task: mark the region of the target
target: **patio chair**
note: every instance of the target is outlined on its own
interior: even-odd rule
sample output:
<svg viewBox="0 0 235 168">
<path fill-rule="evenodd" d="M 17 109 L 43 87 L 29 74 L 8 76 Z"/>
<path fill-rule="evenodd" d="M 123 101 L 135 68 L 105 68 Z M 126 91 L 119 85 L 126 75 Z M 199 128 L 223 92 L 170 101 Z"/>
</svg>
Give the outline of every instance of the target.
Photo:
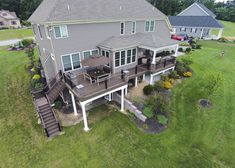
<svg viewBox="0 0 235 168">
<path fill-rule="evenodd" d="M 96 83 L 96 80 L 92 78 L 89 74 L 85 73 L 83 74 L 84 76 L 84 80 L 86 80 L 86 79 L 90 81 L 90 84 Z"/>
</svg>

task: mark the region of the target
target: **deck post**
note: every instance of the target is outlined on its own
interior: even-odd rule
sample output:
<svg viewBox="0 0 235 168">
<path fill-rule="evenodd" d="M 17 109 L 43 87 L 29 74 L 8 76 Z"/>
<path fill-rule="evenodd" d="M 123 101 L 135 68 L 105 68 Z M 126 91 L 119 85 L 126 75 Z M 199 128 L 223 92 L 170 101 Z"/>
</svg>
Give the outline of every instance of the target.
<svg viewBox="0 0 235 168">
<path fill-rule="evenodd" d="M 112 96 L 111 92 L 108 96 L 108 97 L 109 100 L 107 101 L 111 102 L 112 100 Z"/>
<path fill-rule="evenodd" d="M 126 88 L 125 91 L 125 95 L 129 94 L 128 93 L 128 88 Z"/>
<path fill-rule="evenodd" d="M 143 81 L 145 81 L 145 77 L 146 77 L 144 73 L 143 75 Z"/>
<path fill-rule="evenodd" d="M 150 78 L 150 85 L 153 85 L 153 75 L 151 73 Z"/>
<path fill-rule="evenodd" d="M 124 89 L 122 89 L 121 92 L 121 112 L 124 112 Z"/>
<path fill-rule="evenodd" d="M 138 87 L 138 77 L 135 77 L 135 87 Z"/>
<path fill-rule="evenodd" d="M 153 59 L 152 60 L 152 64 L 156 64 L 156 58 L 157 50 L 154 50 Z"/>
<path fill-rule="evenodd" d="M 178 53 L 179 45 L 177 45 L 175 49 L 175 53 L 174 56 L 177 57 Z"/>
<path fill-rule="evenodd" d="M 74 115 L 77 116 L 78 116 L 78 114 L 76 104 L 75 98 L 74 94 L 70 91 L 69 90 L 70 95 L 71 95 L 73 107 L 74 111 Z"/>
<path fill-rule="evenodd" d="M 220 29 L 218 34 L 217 39 L 220 39 L 223 33 L 223 29 Z"/>
<path fill-rule="evenodd" d="M 90 130 L 88 126 L 87 116 L 86 112 L 85 105 L 84 103 L 80 103 L 81 105 L 82 112 L 83 116 L 84 126 L 84 131 L 88 132 Z"/>
</svg>

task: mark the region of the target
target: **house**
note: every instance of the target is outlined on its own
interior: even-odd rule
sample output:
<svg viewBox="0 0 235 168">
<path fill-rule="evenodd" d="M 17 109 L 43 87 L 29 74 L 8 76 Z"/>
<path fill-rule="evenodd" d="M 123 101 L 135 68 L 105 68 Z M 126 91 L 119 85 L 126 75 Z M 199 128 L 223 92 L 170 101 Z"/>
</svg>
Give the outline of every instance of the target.
<svg viewBox="0 0 235 168">
<path fill-rule="evenodd" d="M 7 10 L 0 10 L 0 28 L 21 28 L 21 26 L 20 19 L 17 17 L 15 12 L 11 12 Z"/>
<path fill-rule="evenodd" d="M 175 65 L 175 56 L 177 56 L 178 46 L 178 42 L 171 39 L 170 31 L 171 27 L 167 16 L 154 7 L 145 0 L 56 0 L 44 0 L 30 18 L 34 32 L 39 48 L 40 58 L 49 88 L 46 97 L 35 96 L 35 103 L 41 117 L 42 123 L 49 137 L 60 130 L 58 123 L 51 111 L 52 111 L 48 104 L 51 105 L 59 95 L 67 103 L 71 102 L 73 105 L 75 117 L 81 110 L 83 117 L 85 131 L 89 131 L 86 109 L 98 100 L 103 100 L 107 101 L 118 100 L 121 107 L 121 112 L 125 109 L 124 105 L 125 95 L 128 91 L 128 87 L 132 84 L 137 88 L 139 80 L 147 80 L 152 85 L 155 77 L 164 72 L 174 69 Z M 48 128 L 47 124 L 55 126 L 52 128 Z"/>
<path fill-rule="evenodd" d="M 221 38 L 223 31 L 224 27 L 220 22 L 215 19 L 216 15 L 211 11 L 204 5 L 200 3 L 197 2 L 193 3 L 193 4 L 176 16 L 169 16 L 169 19 L 171 24 L 173 28 L 173 32 L 176 34 L 186 34 L 191 37 L 196 37 L 202 39 L 217 39 Z M 219 34 L 215 35 L 211 35 L 213 34 L 212 30 L 217 30 Z"/>
</svg>

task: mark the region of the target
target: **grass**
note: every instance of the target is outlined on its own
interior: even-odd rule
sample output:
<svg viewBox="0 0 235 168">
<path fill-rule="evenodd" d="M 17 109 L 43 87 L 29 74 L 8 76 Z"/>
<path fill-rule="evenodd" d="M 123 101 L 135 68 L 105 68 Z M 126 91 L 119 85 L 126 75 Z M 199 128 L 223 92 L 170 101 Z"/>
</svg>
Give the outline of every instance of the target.
<svg viewBox="0 0 235 168">
<path fill-rule="evenodd" d="M 6 40 L 17 39 L 22 39 L 28 37 L 32 37 L 33 35 L 32 29 L 11 29 L 7 30 L 0 30 L 0 41 Z"/>
<path fill-rule="evenodd" d="M 224 26 L 225 28 L 223 34 L 223 36 L 228 37 L 235 37 L 235 23 L 234 22 L 222 21 L 221 22 Z"/>
<path fill-rule="evenodd" d="M 231 43 L 222 43 L 206 41 L 202 43 L 204 49 L 193 52 L 192 56 L 194 63 L 192 66 L 195 72 L 193 77 L 178 85 L 173 91 L 171 106 L 171 115 L 169 129 L 164 133 L 157 135 L 151 135 L 145 134 L 136 128 L 134 124 L 124 115 L 106 106 L 102 106 L 90 112 L 89 119 L 90 127 L 93 129 L 87 133 L 82 130 L 83 124 L 68 128 L 63 128 L 65 134 L 48 141 L 44 134 L 40 126 L 36 124 L 37 120 L 29 91 L 29 76 L 24 67 L 28 61 L 23 52 L 7 52 L 5 48 L 0 48 L 0 95 L 0 167 L 90 167 L 94 168 L 99 167 L 132 167 L 136 168 L 143 167 L 175 167 L 194 168 L 198 167 L 202 168 L 219 167 L 234 167 L 235 163 L 235 103 L 235 80 L 234 76 L 235 68 L 235 44 Z M 204 97 L 200 84 L 203 77 L 209 71 L 220 71 L 224 76 L 224 81 L 222 87 L 212 99 L 213 104 L 213 108 L 209 110 L 199 108 L 197 104 L 199 99 Z M 219 57 L 221 50 L 226 50 L 226 54 L 223 59 Z"/>
</svg>

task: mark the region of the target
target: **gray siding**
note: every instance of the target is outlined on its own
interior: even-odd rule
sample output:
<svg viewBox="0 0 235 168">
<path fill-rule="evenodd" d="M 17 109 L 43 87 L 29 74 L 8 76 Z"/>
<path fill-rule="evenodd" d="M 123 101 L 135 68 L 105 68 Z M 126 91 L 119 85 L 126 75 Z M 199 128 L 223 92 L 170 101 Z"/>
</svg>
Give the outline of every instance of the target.
<svg viewBox="0 0 235 168">
<path fill-rule="evenodd" d="M 204 12 L 202 12 L 204 11 L 195 4 L 194 5 L 184 11 L 178 16 L 209 16 Z"/>
<path fill-rule="evenodd" d="M 202 34 L 202 37 L 206 37 L 210 35 L 211 29 L 209 28 L 195 28 L 198 30 L 195 32 L 191 32 L 191 29 L 194 27 L 190 28 L 192 27 L 188 27 L 187 26 L 186 31 L 180 31 L 180 27 L 172 27 L 176 29 L 176 34 L 187 34 L 190 38 L 191 36 L 194 37 L 201 38 L 201 36 Z"/>
</svg>

